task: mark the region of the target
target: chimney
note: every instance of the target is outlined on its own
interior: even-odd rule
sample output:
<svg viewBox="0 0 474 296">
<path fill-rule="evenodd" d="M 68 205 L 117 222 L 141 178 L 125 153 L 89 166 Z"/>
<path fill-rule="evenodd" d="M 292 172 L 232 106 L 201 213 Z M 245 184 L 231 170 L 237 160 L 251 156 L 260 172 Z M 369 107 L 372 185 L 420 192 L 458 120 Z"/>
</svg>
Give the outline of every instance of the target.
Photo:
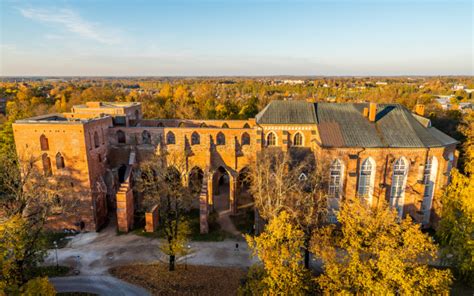
<svg viewBox="0 0 474 296">
<path fill-rule="evenodd" d="M 369 121 L 371 122 L 375 122 L 376 118 L 377 108 L 377 104 L 375 103 L 370 103 L 369 108 Z"/>
<path fill-rule="evenodd" d="M 366 118 L 368 118 L 369 114 L 369 108 L 365 107 L 363 110 L 363 116 Z"/>
<path fill-rule="evenodd" d="M 417 115 L 424 116 L 425 106 L 422 104 L 416 104 L 415 107 L 415 112 Z"/>
</svg>

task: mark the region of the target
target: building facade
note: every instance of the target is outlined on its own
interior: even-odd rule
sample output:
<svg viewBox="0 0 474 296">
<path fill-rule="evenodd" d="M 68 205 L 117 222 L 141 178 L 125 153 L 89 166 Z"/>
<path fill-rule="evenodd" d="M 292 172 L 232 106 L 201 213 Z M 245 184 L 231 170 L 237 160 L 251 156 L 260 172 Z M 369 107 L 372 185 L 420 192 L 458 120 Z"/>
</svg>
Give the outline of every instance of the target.
<svg viewBox="0 0 474 296">
<path fill-rule="evenodd" d="M 303 151 L 328 164 L 327 190 L 330 210 L 337 210 L 341 199 L 351 196 L 362 196 L 375 207 L 384 199 L 403 217 L 408 215 L 426 227 L 435 226 L 439 218 L 439 196 L 443 187 L 447 185 L 451 168 L 456 165 L 456 141 L 433 127 L 428 119 L 423 117 L 423 106 L 418 105 L 414 113 L 397 104 L 353 104 L 313 103 L 302 101 L 272 101 L 254 119 L 238 120 L 143 119 L 140 103 L 111 103 L 89 102 L 84 105 L 74 106 L 71 113 L 45 115 L 18 121 L 13 125 L 16 147 L 20 159 L 30 154 L 41 160 L 39 164 L 46 174 L 66 174 L 71 177 L 71 197 L 81 202 L 79 210 L 56 217 L 54 225 L 59 228 L 78 228 L 91 231 L 101 229 L 111 211 L 116 212 L 119 231 L 129 231 L 133 226 L 133 217 L 137 203 L 133 195 L 132 170 L 141 162 L 155 155 L 181 155 L 185 164 L 183 182 L 189 184 L 198 182 L 197 204 L 201 214 L 201 232 L 207 232 L 207 216 L 211 208 L 235 211 L 249 201 L 243 193 L 244 175 L 261 150 L 275 148 L 288 152 Z M 222 184 L 226 186 L 226 200 L 222 200 Z"/>
</svg>

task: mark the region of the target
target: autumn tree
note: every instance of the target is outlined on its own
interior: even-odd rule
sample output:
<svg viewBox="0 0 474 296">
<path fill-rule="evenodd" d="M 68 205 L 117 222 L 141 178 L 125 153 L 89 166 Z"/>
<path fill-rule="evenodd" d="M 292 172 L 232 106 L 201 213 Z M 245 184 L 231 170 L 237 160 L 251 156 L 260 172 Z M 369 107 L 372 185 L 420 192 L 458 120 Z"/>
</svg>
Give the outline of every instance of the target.
<svg viewBox="0 0 474 296">
<path fill-rule="evenodd" d="M 286 211 L 305 234 L 304 245 L 305 252 L 304 265 L 309 268 L 309 253 L 310 241 L 313 231 L 325 221 L 327 210 L 326 196 L 323 188 L 326 163 L 322 161 L 316 165 L 313 154 L 308 154 L 303 151 L 296 151 L 292 153 L 268 148 L 260 153 L 250 170 L 250 191 L 253 195 L 259 216 L 268 221 L 278 216 L 281 211 Z"/>
<path fill-rule="evenodd" d="M 446 294 L 449 290 L 449 286 L 451 282 L 451 274 L 449 270 L 438 270 L 428 265 L 436 259 L 438 249 L 429 236 L 421 232 L 420 227 L 409 218 L 400 221 L 395 210 L 389 208 L 386 203 L 374 209 L 358 199 L 347 199 L 343 204 L 337 216 L 340 225 L 329 225 L 316 231 L 312 239 L 313 244 L 312 251 L 322 259 L 324 273 L 315 279 L 321 290 L 329 294 L 366 294 L 383 295 Z"/>
<path fill-rule="evenodd" d="M 183 255 L 185 251 L 186 242 L 190 233 L 189 223 L 186 219 L 186 214 L 191 207 L 192 193 L 189 187 L 183 185 L 183 179 L 186 173 L 184 157 L 181 157 L 179 153 L 168 153 L 168 154 L 156 157 L 144 162 L 140 166 L 140 171 L 137 178 L 137 190 L 143 195 L 145 207 L 150 207 L 158 204 L 161 223 L 165 237 L 165 243 L 160 246 L 161 251 L 169 256 L 169 271 L 175 270 L 175 266 L 176 256 Z"/>
<path fill-rule="evenodd" d="M 241 294 L 256 295 L 261 293 L 264 295 L 305 295 L 310 289 L 310 272 L 301 263 L 303 259 L 302 249 L 304 245 L 305 234 L 299 226 L 294 224 L 290 214 L 285 211 L 281 211 L 278 215 L 271 220 L 266 226 L 264 231 L 258 236 L 254 237 L 247 235 L 246 239 L 251 249 L 254 256 L 258 256 L 263 264 L 263 271 L 258 272 L 255 266 L 252 270 L 252 273 L 259 272 L 259 277 L 254 277 L 250 274 L 251 280 L 241 290 Z"/>
</svg>

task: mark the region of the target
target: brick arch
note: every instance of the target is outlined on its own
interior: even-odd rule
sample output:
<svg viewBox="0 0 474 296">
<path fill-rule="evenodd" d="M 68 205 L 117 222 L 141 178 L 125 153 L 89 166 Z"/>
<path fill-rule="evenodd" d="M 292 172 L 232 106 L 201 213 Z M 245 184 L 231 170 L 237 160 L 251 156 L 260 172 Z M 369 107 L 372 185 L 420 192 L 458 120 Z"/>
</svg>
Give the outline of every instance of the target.
<svg viewBox="0 0 474 296">
<path fill-rule="evenodd" d="M 223 132 L 219 132 L 216 136 L 216 145 L 225 145 L 226 143 L 226 138 Z"/>
<path fill-rule="evenodd" d="M 40 137 L 40 146 L 42 151 L 46 151 L 49 150 L 49 142 L 47 137 L 43 134 Z"/>
<path fill-rule="evenodd" d="M 191 145 L 199 145 L 200 143 L 200 136 L 198 132 L 194 131 L 191 135 Z"/>
<path fill-rule="evenodd" d="M 229 125 L 228 124 L 224 122 L 222 125 L 222 128 L 229 128 Z"/>
<path fill-rule="evenodd" d="M 204 170 L 198 166 L 195 166 L 189 170 L 188 177 L 188 186 L 195 197 L 196 195 L 198 198 L 201 191 L 203 185 L 206 180 L 204 180 Z M 199 206 L 199 204 L 198 204 L 192 206 Z"/>
<path fill-rule="evenodd" d="M 45 152 L 42 156 L 42 160 L 43 172 L 45 176 L 51 176 L 52 174 L 52 170 L 51 161 L 49 157 Z"/>
<path fill-rule="evenodd" d="M 212 185 L 213 189 L 212 194 L 212 198 L 214 209 L 218 211 L 224 211 L 231 210 L 232 205 L 231 204 L 231 180 L 232 176 L 229 170 L 228 170 L 223 166 L 219 166 L 213 171 L 212 180 Z"/>
<path fill-rule="evenodd" d="M 241 146 L 248 145 L 250 145 L 250 136 L 247 132 L 243 132 L 245 133 L 242 133 L 241 138 L 241 143 L 240 141 Z"/>
</svg>

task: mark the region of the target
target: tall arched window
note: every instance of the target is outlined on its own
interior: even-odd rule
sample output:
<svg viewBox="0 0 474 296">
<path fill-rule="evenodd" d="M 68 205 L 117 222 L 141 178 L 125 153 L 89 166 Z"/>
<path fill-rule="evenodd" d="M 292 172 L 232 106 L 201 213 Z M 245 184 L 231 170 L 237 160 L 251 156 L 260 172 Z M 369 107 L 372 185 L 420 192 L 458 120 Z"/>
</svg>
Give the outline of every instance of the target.
<svg viewBox="0 0 474 296">
<path fill-rule="evenodd" d="M 222 126 L 222 128 L 229 128 L 228 124 L 226 123 L 225 122 Z"/>
<path fill-rule="evenodd" d="M 301 133 L 299 132 L 298 132 L 294 135 L 293 144 L 295 146 L 303 146 L 303 137 Z"/>
<path fill-rule="evenodd" d="M 200 136 L 197 132 L 193 132 L 191 136 L 191 145 L 199 145 L 200 143 Z"/>
<path fill-rule="evenodd" d="M 169 131 L 167 134 L 166 138 L 166 142 L 168 145 L 175 144 L 176 142 L 175 136 L 173 132 Z"/>
<path fill-rule="evenodd" d="M 241 143 L 242 147 L 244 145 L 250 145 L 250 137 L 248 133 L 244 132 L 241 137 Z"/>
<path fill-rule="evenodd" d="M 275 146 L 277 145 L 276 136 L 274 132 L 270 132 L 267 136 L 266 142 L 267 146 Z"/>
<path fill-rule="evenodd" d="M 395 163 L 393 168 L 392 183 L 390 197 L 390 206 L 396 208 L 399 216 L 402 217 L 403 213 L 404 199 L 406 183 L 407 176 L 408 170 L 408 163 L 405 158 L 401 157 Z"/>
<path fill-rule="evenodd" d="M 94 132 L 94 147 L 97 148 L 101 145 L 100 144 L 99 137 L 97 132 Z"/>
<path fill-rule="evenodd" d="M 447 181 L 449 183 L 451 179 L 451 171 L 453 167 L 454 161 L 454 157 L 453 153 L 450 153 L 448 156 L 447 166 L 446 175 L 448 176 Z"/>
<path fill-rule="evenodd" d="M 40 137 L 40 143 L 41 149 L 42 151 L 46 151 L 49 150 L 49 142 L 47 138 L 43 133 Z"/>
<path fill-rule="evenodd" d="M 47 154 L 46 153 L 42 155 L 42 159 L 43 171 L 45 176 L 51 176 L 52 174 L 51 161 Z"/>
<path fill-rule="evenodd" d="M 371 204 L 374 187 L 375 173 L 375 161 L 369 157 L 363 161 L 360 167 L 359 177 L 358 184 L 358 195 L 365 198 L 368 203 Z"/>
<path fill-rule="evenodd" d="M 151 144 L 151 134 L 146 130 L 145 129 L 142 133 L 142 143 L 145 144 Z"/>
<path fill-rule="evenodd" d="M 126 138 L 125 134 L 122 130 L 118 130 L 116 133 L 117 137 L 117 142 L 121 144 L 125 144 L 126 142 Z"/>
<path fill-rule="evenodd" d="M 221 132 L 219 132 L 216 137 L 216 144 L 219 145 L 225 145 L 225 135 Z"/>
<path fill-rule="evenodd" d="M 343 165 L 340 160 L 337 159 L 332 162 L 330 169 L 330 175 L 328 193 L 330 198 L 340 198 L 342 193 L 343 177 Z"/>
<path fill-rule="evenodd" d="M 63 157 L 59 151 L 56 155 L 56 165 L 57 169 L 61 169 L 65 168 L 64 158 Z"/>
<path fill-rule="evenodd" d="M 436 181 L 436 176 L 438 169 L 438 161 L 436 157 L 428 158 L 424 168 L 423 182 L 425 186 L 422 205 L 423 219 L 422 223 L 427 225 L 430 221 L 430 216 L 432 205 L 433 197 Z"/>
</svg>

